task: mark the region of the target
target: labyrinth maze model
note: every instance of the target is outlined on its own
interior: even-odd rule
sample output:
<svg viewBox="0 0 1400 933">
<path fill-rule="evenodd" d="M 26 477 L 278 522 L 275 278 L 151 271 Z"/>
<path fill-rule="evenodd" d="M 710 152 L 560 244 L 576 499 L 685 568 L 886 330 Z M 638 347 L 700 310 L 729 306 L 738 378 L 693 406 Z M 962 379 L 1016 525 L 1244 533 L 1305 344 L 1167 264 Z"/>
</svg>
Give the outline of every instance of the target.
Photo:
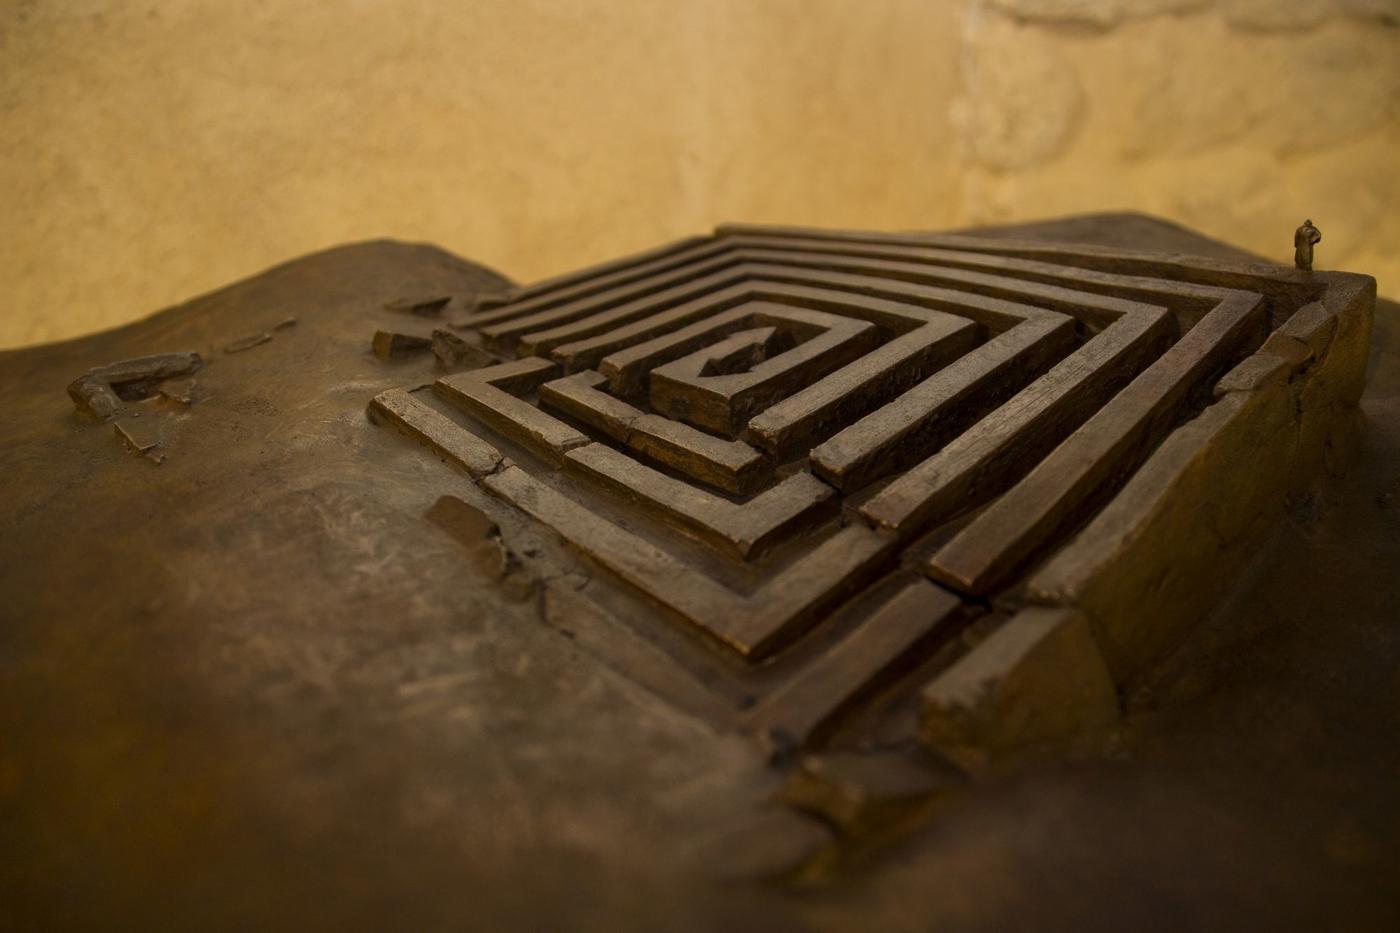
<svg viewBox="0 0 1400 933">
<path fill-rule="evenodd" d="M 729 225 L 705 236 L 516 290 L 476 306 L 456 327 L 484 364 L 377 396 L 370 415 L 430 447 L 511 514 L 567 545 L 584 571 L 543 581 L 548 618 L 623 673 L 715 727 L 753 735 L 773 759 L 907 749 L 970 773 L 998 755 L 1103 732 L 1118 716 L 1118 694 L 1217 605 L 1290 503 L 1301 501 L 1345 444 L 1363 379 L 1375 282 L 1364 276 L 1089 247 L 943 235 L 899 235 Z"/>
</svg>

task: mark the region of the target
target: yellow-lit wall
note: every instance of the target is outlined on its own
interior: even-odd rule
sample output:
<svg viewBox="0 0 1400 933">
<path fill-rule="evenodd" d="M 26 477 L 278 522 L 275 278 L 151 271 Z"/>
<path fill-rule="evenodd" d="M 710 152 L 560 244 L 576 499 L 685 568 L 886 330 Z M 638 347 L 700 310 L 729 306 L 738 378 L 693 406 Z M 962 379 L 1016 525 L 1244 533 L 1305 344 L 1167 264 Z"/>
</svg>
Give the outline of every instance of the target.
<svg viewBox="0 0 1400 933">
<path fill-rule="evenodd" d="M 1400 0 L 336 0 L 0 0 L 0 285 L 0 347 L 57 339 L 115 325 L 319 247 L 375 236 L 434 242 L 524 281 L 643 247 L 729 219 L 880 228 L 934 228 L 1102 209 L 1150 210 L 1287 262 L 1293 228 L 1307 215 L 1324 230 L 1317 265 L 1375 273 L 1385 294 L 1400 291 Z"/>
</svg>

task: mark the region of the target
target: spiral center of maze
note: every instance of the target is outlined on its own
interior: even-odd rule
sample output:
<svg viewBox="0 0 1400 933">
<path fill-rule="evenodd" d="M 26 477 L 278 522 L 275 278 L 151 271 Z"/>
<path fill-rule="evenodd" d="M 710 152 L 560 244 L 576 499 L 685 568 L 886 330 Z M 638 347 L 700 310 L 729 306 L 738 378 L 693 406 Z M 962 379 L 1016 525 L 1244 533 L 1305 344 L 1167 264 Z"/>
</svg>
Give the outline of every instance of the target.
<svg viewBox="0 0 1400 933">
<path fill-rule="evenodd" d="M 1209 275 L 1163 277 L 1148 264 L 1084 262 L 1066 248 L 1011 248 L 990 240 L 733 228 L 519 290 L 510 302 L 464 321 L 501 363 L 441 377 L 427 394 L 395 389 L 375 399 L 374 410 L 466 469 L 484 489 L 548 526 L 628 590 L 701 633 L 744 665 L 779 656 L 864 591 L 858 622 L 754 712 L 803 733 L 930 634 L 986 611 L 1104 504 L 1170 431 L 1208 402 L 1213 380 L 1260 344 L 1269 328 L 1262 292 L 1217 284 Z M 714 559 L 694 560 L 697 546 Z"/>
</svg>

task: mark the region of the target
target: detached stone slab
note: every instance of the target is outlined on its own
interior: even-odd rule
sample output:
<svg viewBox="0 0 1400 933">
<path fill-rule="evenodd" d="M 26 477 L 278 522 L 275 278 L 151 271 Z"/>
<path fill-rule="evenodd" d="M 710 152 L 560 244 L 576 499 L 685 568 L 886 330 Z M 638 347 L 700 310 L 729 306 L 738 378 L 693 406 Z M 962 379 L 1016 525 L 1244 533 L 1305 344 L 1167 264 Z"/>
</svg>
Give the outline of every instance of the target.
<svg viewBox="0 0 1400 933">
<path fill-rule="evenodd" d="M 369 410 L 372 421 L 382 419 L 430 448 L 474 477 L 481 477 L 493 472 L 502 465 L 503 457 L 495 447 L 471 433 L 463 430 L 453 421 L 402 389 L 395 389 L 382 393 L 373 399 Z"/>
<path fill-rule="evenodd" d="M 512 565 L 512 555 L 502 539 L 499 527 L 495 521 L 478 508 L 454 496 L 440 496 L 424 517 L 460 543 L 465 549 L 473 565 L 490 579 L 498 581 L 505 577 Z"/>
<path fill-rule="evenodd" d="M 440 316 L 443 310 L 451 300 L 451 295 L 431 295 L 429 296 L 416 296 L 397 299 L 384 304 L 385 310 L 425 317 L 435 317 Z"/>
<path fill-rule="evenodd" d="M 841 752 L 817 756 L 807 756 L 790 775 L 780 792 L 780 799 L 791 806 L 820 816 L 837 827 L 846 835 L 860 835 L 879 831 L 916 813 L 934 797 L 957 790 L 963 782 L 951 771 L 940 772 L 904 755 L 891 752 L 875 753 Z"/>
<path fill-rule="evenodd" d="M 273 339 L 273 334 L 264 331 L 242 337 L 231 342 L 224 346 L 224 352 L 228 354 L 240 353 L 269 342 Z"/>
<path fill-rule="evenodd" d="M 432 348 L 432 339 L 395 332 L 380 330 L 374 334 L 372 341 L 372 351 L 377 358 L 385 361 L 404 358 L 424 352 Z"/>
<path fill-rule="evenodd" d="M 166 380 L 190 376 L 199 371 L 205 364 L 198 353 L 183 352 L 140 357 L 93 368 L 71 383 L 67 390 L 79 414 L 102 422 L 121 412 L 123 399 L 144 397 L 155 387 Z"/>
<path fill-rule="evenodd" d="M 925 744 L 971 772 L 981 770 L 994 759 L 1098 735 L 1117 724 L 1119 712 L 1116 691 L 1084 615 L 1072 610 L 1033 607 L 1021 611 L 936 678 L 923 690 L 920 729 Z"/>
<path fill-rule="evenodd" d="M 162 441 L 162 432 L 153 417 L 141 418 L 133 415 L 116 420 L 113 425 L 116 435 L 131 453 L 144 456 L 158 463 L 163 462 L 165 458 L 159 451 Z"/>
</svg>

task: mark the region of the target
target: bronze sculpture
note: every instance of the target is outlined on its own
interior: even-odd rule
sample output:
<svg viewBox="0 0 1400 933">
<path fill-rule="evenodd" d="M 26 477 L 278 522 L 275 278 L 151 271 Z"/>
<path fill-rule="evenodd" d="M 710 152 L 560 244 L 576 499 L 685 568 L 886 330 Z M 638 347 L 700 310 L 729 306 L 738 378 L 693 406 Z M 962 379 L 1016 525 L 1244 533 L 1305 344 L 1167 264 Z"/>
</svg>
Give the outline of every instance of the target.
<svg viewBox="0 0 1400 933">
<path fill-rule="evenodd" d="M 1312 271 L 1314 246 L 1321 241 L 1321 233 L 1310 219 L 1306 219 L 1302 225 L 1295 231 L 1294 238 L 1295 255 L 1294 259 L 1295 267 L 1304 271 Z"/>
<path fill-rule="evenodd" d="M 910 914 L 912 889 L 936 893 L 915 915 L 1006 922 L 1080 910 L 1073 885 L 1034 904 L 1035 878 L 1070 856 L 1140 893 L 1181 849 L 1149 832 L 1138 861 L 1103 844 L 1146 825 L 1198 825 L 1196 805 L 1174 783 L 1200 743 L 1154 738 L 1144 685 L 1170 693 L 1230 658 L 1242 668 L 1208 691 L 1213 735 L 1261 755 L 1254 718 L 1227 730 L 1234 692 L 1269 678 L 1249 665 L 1260 652 L 1201 620 L 1248 592 L 1229 620 L 1284 612 L 1268 595 L 1290 565 L 1287 516 L 1319 509 L 1313 535 L 1357 534 L 1355 515 L 1317 505 L 1318 482 L 1343 467 L 1359 421 L 1375 283 L 1361 275 L 1292 272 L 1141 217 L 1105 217 L 962 235 L 895 235 L 739 227 L 524 288 L 435 250 L 379 243 L 312 256 L 110 335 L 0 356 L 10 408 L 3 557 L 9 692 L 15 765 L 0 773 L 27 852 L 19 889 L 29 917 L 75 884 L 93 906 L 153 908 L 156 890 L 178 890 L 192 917 L 215 902 L 244 924 L 274 918 L 503 924 L 521 916 L 554 926 L 841 926 Z M 1384 664 L 1345 640 L 1346 619 L 1369 611 L 1338 593 L 1334 616 L 1280 664 L 1292 677 L 1312 663 Z M 62 389 L 75 376 L 118 360 L 177 352 L 203 368 L 108 368 L 115 407 L 75 419 Z M 268 843 L 313 850 L 329 876 L 271 869 Z M 1126 755 L 1152 806 L 1098 793 L 1122 767 Z M 1330 882 L 1275 852 L 1259 856 L 1261 876 Z M 1253 788 L 1223 751 L 1214 766 L 1236 776 L 1209 800 L 1253 812 L 1234 790 Z M 749 880 L 837 886 L 798 904 Z M 93 415 L 147 437 L 146 460 L 131 457 Z M 1385 850 L 1341 839 L 1356 871 L 1385 868 Z M 1300 755 L 1348 753 L 1353 739 L 1329 729 Z M 345 891 L 300 914 L 276 892 Z M 1315 588 L 1294 572 L 1282 599 L 1306 611 Z M 1107 907 L 1091 893 L 1099 924 L 1132 916 L 1133 895 Z M 1383 714 L 1341 731 L 1367 741 L 1395 724 Z M 1268 706 L 1284 722 L 1337 706 Z M 106 835 L 118 812 L 142 815 L 123 835 Z M 1076 813 L 1075 832 L 1047 831 L 1062 812 Z M 1395 813 L 1371 804 L 1369 826 L 1388 826 Z M 1012 863 L 988 866 L 986 853 L 1020 853 Z M 1194 902 L 1227 910 L 1209 889 Z"/>
</svg>

